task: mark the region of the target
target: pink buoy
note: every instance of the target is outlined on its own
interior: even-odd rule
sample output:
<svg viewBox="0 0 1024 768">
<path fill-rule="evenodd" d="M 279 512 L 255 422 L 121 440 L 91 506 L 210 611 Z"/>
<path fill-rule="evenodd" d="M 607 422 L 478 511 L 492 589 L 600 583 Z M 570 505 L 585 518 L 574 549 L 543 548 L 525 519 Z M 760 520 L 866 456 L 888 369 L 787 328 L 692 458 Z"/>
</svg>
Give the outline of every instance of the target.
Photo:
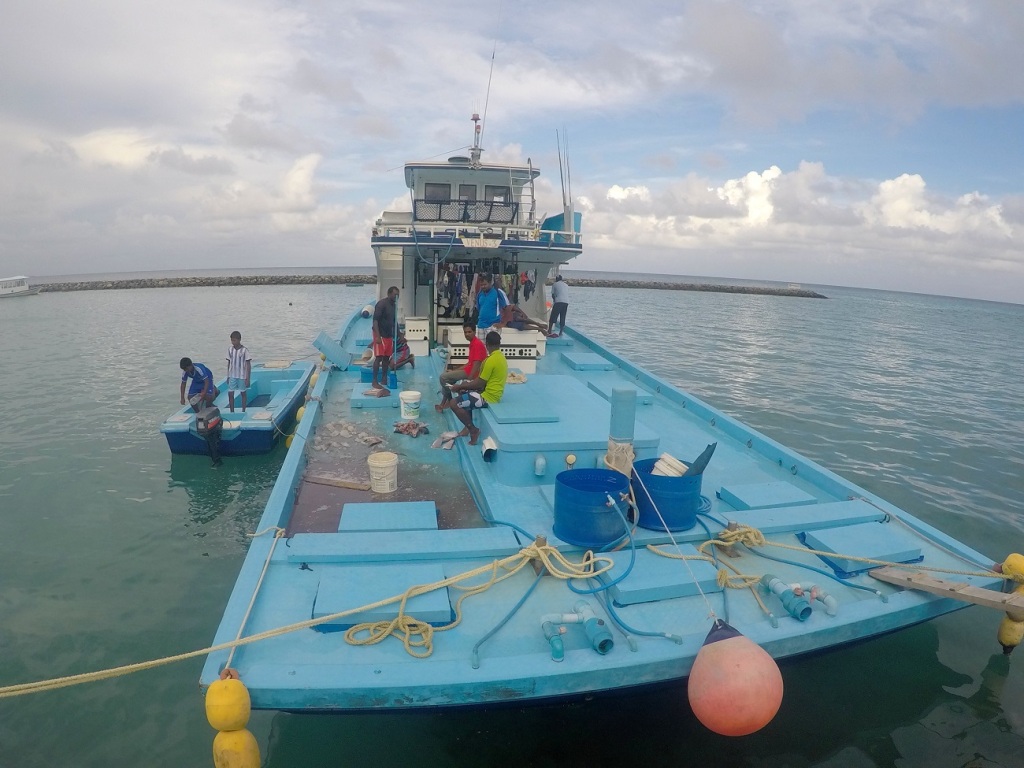
<svg viewBox="0 0 1024 768">
<path fill-rule="evenodd" d="M 732 736 L 748 735 L 761 729 L 773 719 L 781 705 L 783 693 L 783 680 L 776 661 L 762 648 L 720 619 L 716 619 L 695 659 L 688 681 L 688 698 L 694 714 L 705 727 L 721 735 Z"/>
</svg>

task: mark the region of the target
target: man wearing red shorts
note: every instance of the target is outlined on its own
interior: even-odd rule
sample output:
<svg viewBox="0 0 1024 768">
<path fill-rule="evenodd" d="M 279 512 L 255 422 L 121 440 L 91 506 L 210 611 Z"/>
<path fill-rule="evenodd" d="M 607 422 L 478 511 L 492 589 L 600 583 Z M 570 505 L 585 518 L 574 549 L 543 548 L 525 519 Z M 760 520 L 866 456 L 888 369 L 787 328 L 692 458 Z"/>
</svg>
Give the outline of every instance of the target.
<svg viewBox="0 0 1024 768">
<path fill-rule="evenodd" d="M 397 319 L 396 308 L 399 292 L 398 287 L 392 286 L 387 290 L 387 295 L 376 303 L 373 315 L 372 326 L 374 363 L 373 361 L 372 388 L 387 391 L 387 384 L 390 360 L 394 350 L 394 339 L 396 335 L 396 323 Z M 378 372 L 381 378 L 378 383 Z"/>
</svg>

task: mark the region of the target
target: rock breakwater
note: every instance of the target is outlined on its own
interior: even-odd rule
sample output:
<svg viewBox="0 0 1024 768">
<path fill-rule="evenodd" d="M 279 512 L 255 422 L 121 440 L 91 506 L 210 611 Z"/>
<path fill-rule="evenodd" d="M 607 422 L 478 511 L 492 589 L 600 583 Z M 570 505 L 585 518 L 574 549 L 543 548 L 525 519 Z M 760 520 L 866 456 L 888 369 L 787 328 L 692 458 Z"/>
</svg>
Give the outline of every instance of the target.
<svg viewBox="0 0 1024 768">
<path fill-rule="evenodd" d="M 155 288 L 185 288 L 276 285 L 312 285 L 341 284 L 354 286 L 377 283 L 375 274 L 361 275 L 266 275 L 250 276 L 153 278 L 43 283 L 39 285 L 41 292 L 54 292 L 96 290 L 113 290 Z M 662 281 L 591 279 L 569 277 L 567 281 L 572 287 L 627 288 L 694 291 L 823 299 L 827 297 L 816 292 L 799 287 L 712 284 L 704 283 L 681 283 Z"/>
<path fill-rule="evenodd" d="M 376 284 L 376 275 L 370 275 L 269 275 L 245 276 L 149 278 L 132 279 L 43 283 L 39 285 L 41 292 L 53 292 L 95 290 L 110 290 L 156 288 L 183 288 L 239 286 L 346 284 L 353 285 Z"/>
<path fill-rule="evenodd" d="M 828 297 L 813 291 L 799 287 L 709 284 L 701 283 L 681 283 L 662 281 L 649 281 L 586 279 L 571 278 L 567 276 L 566 280 L 571 287 L 627 288 L 636 288 L 660 290 L 695 291 L 755 295 L 762 295 L 824 299 Z"/>
</svg>

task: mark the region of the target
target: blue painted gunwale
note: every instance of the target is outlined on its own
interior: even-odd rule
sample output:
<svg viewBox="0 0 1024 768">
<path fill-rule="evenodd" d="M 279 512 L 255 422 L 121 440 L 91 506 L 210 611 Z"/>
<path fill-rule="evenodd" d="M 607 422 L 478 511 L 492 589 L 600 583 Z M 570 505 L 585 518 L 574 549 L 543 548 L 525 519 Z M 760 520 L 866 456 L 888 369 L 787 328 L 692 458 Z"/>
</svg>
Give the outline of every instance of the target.
<svg viewBox="0 0 1024 768">
<path fill-rule="evenodd" d="M 219 452 L 225 456 L 253 455 L 269 452 L 278 443 L 282 432 L 294 418 L 298 409 L 303 404 L 309 381 L 317 366 L 307 361 L 297 361 L 284 368 L 265 368 L 262 363 L 253 363 L 248 396 L 252 399 L 273 386 L 272 382 L 286 380 L 291 382 L 287 389 L 265 392 L 273 397 L 267 405 L 250 407 L 243 414 L 237 401 L 235 413 L 229 411 L 226 378 L 217 383 L 220 393 L 213 404 L 220 409 L 224 424 Z M 186 405 L 162 423 L 160 429 L 166 438 L 171 454 L 207 455 L 209 450 L 205 440 L 195 431 L 195 414 L 190 405 Z M 269 419 L 253 419 L 254 414 L 268 411 L 272 413 Z"/>
<path fill-rule="evenodd" d="M 472 647 L 505 617 L 534 581 L 531 568 L 464 602 L 461 626 L 435 635 L 433 656 L 413 660 L 394 637 L 372 646 L 347 646 L 341 635 L 307 629 L 238 648 L 231 664 L 240 670 L 256 708 L 298 711 L 347 711 L 451 707 L 534 702 L 626 689 L 685 678 L 710 626 L 708 606 L 698 595 L 625 606 L 615 609 L 633 627 L 678 635 L 682 642 L 634 635 L 635 652 L 618 632 L 612 652 L 601 657 L 586 644 L 581 627 L 567 628 L 565 661 L 553 663 L 538 620 L 543 614 L 568 612 L 580 597 L 551 576 L 542 579 L 522 609 L 481 648 L 478 670 L 470 662 Z M 638 458 L 654 457 L 665 450 L 683 459 L 694 458 L 708 442 L 720 444 L 705 473 L 703 490 L 714 518 L 762 524 L 770 541 L 796 542 L 793 524 L 801 530 L 873 522 L 915 532 L 925 554 L 925 564 L 977 570 L 989 567 L 990 560 L 909 514 L 752 429 L 573 330 L 559 344 L 550 344 L 533 377 L 574 376 L 584 385 L 596 373 L 607 383 L 610 372 L 575 371 L 558 358 L 564 348 L 595 353 L 612 363 L 614 377 L 654 395 L 651 405 L 636 405 L 636 424 L 659 437 L 657 445 L 637 449 Z M 877 590 L 886 600 L 796 568 L 745 554 L 733 562 L 747 571 L 774 574 L 786 582 L 819 583 L 840 602 L 838 616 L 828 617 L 817 602 L 810 620 L 798 623 L 774 603 L 777 626 L 766 618 L 747 591 L 712 591 L 708 598 L 714 611 L 775 657 L 784 658 L 839 647 L 925 621 L 965 606 L 957 601 L 892 587 L 862 575 L 851 581 Z M 386 534 L 317 533 L 318 561 L 305 563 L 289 556 L 289 545 L 300 546 L 298 536 L 277 546 L 243 636 L 309 619 L 321 573 L 348 580 L 356 595 L 371 563 L 393 564 L 427 558 L 442 564 L 448 577 L 494 560 L 493 549 L 474 557 L 469 528 L 462 546 L 444 549 L 442 533 L 398 554 Z M 468 484 L 484 521 L 504 521 L 546 538 L 575 560 L 583 550 L 559 541 L 552 533 L 552 480 L 580 423 L 608 417 L 594 412 L 596 400 L 568 401 L 556 403 L 563 432 L 556 450 L 539 451 L 531 444 L 527 456 L 506 455 L 500 445 L 496 462 L 484 463 L 480 449 L 457 440 L 462 479 Z M 323 415 L 323 399 L 342 407 L 359 371 L 328 369 L 319 379 L 257 530 L 287 525 L 306 461 L 305 449 Z M 727 483 L 785 481 L 814 496 L 818 504 L 784 509 L 737 511 L 716 497 L 714 491 Z M 254 539 L 214 640 L 218 644 L 234 640 L 273 542 L 265 535 Z M 422 417 L 438 430 L 444 428 L 428 409 L 438 371 L 436 355 L 401 373 L 401 386 L 424 392 Z M 406 468 L 440 462 L 447 452 L 433 451 L 423 438 L 397 443 L 403 454 L 399 472 L 408 479 Z M 343 328 L 338 343 L 357 358 L 370 326 L 356 312 Z M 204 686 L 216 679 L 229 654 L 220 650 L 209 655 L 200 680 Z M 636 529 L 637 546 L 656 544 L 672 550 L 668 534 Z M 771 553 L 821 568 L 815 555 L 785 550 Z M 398 412 L 386 408 L 371 411 L 385 433 Z M 482 412 L 483 437 L 502 434 L 503 426 Z M 706 537 L 700 527 L 675 535 L 678 542 L 698 543 Z M 544 477 L 529 476 L 536 454 L 544 454 L 549 469 Z M 999 589 L 999 581 L 977 577 L 957 577 L 975 585 Z M 576 451 L 579 466 L 594 466 L 595 450 Z M 613 554 L 619 570 L 629 561 L 629 549 Z M 598 598 L 586 597 L 599 616 L 608 618 Z M 512 532 L 508 552 L 527 537 Z M 720 527 L 707 520 L 713 535 Z"/>
</svg>

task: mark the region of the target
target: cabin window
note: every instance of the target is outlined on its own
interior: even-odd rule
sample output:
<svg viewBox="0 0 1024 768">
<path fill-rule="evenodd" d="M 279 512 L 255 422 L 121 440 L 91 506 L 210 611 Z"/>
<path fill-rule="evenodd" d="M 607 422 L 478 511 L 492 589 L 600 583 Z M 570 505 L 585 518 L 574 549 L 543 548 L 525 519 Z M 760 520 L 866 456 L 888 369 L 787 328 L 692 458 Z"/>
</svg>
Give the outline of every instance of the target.
<svg viewBox="0 0 1024 768">
<path fill-rule="evenodd" d="M 485 201 L 502 202 L 511 202 L 511 197 L 509 187 L 505 186 L 489 185 L 485 185 Z"/>
<path fill-rule="evenodd" d="M 438 202 L 450 201 L 451 197 L 451 185 L 446 183 L 426 183 L 424 187 L 424 197 L 425 201 Z"/>
<path fill-rule="evenodd" d="M 477 189 L 476 185 L 470 184 L 459 184 L 459 200 L 475 202 L 477 198 Z"/>
</svg>

